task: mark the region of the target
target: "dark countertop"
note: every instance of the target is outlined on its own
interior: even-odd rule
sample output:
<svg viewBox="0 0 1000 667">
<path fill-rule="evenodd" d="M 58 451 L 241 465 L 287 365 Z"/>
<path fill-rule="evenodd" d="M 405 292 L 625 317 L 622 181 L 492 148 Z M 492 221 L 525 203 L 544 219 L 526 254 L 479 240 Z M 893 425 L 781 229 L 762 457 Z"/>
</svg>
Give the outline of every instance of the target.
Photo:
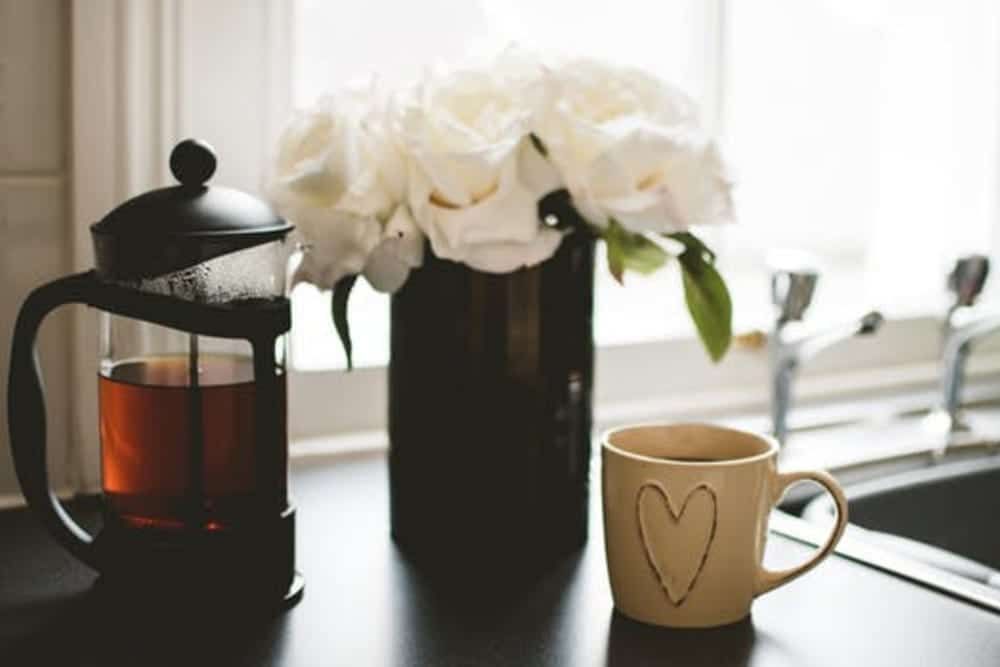
<svg viewBox="0 0 1000 667">
<path fill-rule="evenodd" d="M 306 578 L 306 593 L 299 605 L 278 618 L 236 625 L 221 618 L 192 630 L 148 618 L 142 609 L 123 610 L 130 621 L 127 630 L 88 591 L 96 576 L 54 544 L 25 510 L 0 512 L 0 665 L 203 665 L 574 665 L 932 665 L 1000 665 L 1000 616 L 835 555 L 803 578 L 757 600 L 750 620 L 716 630 L 674 631 L 643 626 L 614 614 L 606 577 L 599 509 L 596 503 L 588 547 L 521 591 L 494 592 L 471 590 L 461 600 L 443 595 L 403 559 L 388 536 L 388 504 L 384 460 L 379 454 L 370 456 L 295 464 L 291 482 L 298 505 L 298 565 Z M 769 542 L 769 556 L 783 563 L 804 558 L 812 548 L 775 534 Z"/>
</svg>

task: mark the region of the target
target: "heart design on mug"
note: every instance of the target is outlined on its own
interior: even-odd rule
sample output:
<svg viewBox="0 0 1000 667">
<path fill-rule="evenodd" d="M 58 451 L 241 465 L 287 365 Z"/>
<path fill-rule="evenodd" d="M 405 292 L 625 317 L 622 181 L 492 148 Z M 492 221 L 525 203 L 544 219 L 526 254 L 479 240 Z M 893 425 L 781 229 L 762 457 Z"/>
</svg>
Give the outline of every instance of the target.
<svg viewBox="0 0 1000 667">
<path fill-rule="evenodd" d="M 665 488 L 657 481 L 647 481 L 640 487 L 636 497 L 636 509 L 640 535 L 647 560 L 667 598 L 675 606 L 681 606 L 694 588 L 707 560 L 716 532 L 718 513 L 718 503 L 715 491 L 706 483 L 700 483 L 689 491 L 677 510 Z M 693 502 L 703 510 L 684 516 Z M 686 542 L 676 543 L 686 537 Z"/>
</svg>

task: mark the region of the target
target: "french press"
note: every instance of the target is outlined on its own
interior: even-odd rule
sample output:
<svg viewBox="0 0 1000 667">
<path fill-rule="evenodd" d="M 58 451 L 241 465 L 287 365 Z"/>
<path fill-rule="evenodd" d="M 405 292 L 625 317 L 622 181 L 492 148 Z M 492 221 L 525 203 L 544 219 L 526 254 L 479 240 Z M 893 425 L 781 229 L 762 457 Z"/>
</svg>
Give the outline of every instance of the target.
<svg viewBox="0 0 1000 667">
<path fill-rule="evenodd" d="M 259 199 L 232 189 L 205 185 L 217 167 L 215 155 L 206 143 L 186 139 L 172 150 L 169 167 L 180 184 L 147 192 L 120 205 L 91 227 L 96 269 L 65 277 L 35 289 L 21 307 L 15 326 L 8 391 L 8 423 L 17 475 L 27 502 L 63 547 L 99 572 L 102 589 L 192 597 L 229 597 L 278 605 L 295 601 L 301 594 L 303 580 L 294 570 L 294 514 L 287 491 L 285 336 L 290 327 L 290 306 L 285 294 L 288 224 Z M 45 314 L 65 303 L 85 304 L 100 310 L 99 395 L 103 514 L 102 530 L 93 537 L 70 518 L 49 488 L 45 461 L 46 432 L 44 394 L 34 352 L 36 333 Z"/>
</svg>

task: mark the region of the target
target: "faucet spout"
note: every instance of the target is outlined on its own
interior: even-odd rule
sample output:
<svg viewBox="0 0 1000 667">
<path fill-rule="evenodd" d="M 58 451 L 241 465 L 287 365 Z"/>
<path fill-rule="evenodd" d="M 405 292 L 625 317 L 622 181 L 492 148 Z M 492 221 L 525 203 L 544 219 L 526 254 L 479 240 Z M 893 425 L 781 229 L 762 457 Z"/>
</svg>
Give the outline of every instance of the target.
<svg viewBox="0 0 1000 667">
<path fill-rule="evenodd" d="M 821 351 L 851 337 L 862 335 L 871 335 L 878 331 L 885 319 L 879 311 L 871 311 L 862 316 L 843 323 L 816 330 L 807 328 L 801 323 L 788 323 L 783 326 L 779 326 L 777 339 L 784 357 L 793 357 L 797 363 L 810 358 Z"/>
<path fill-rule="evenodd" d="M 959 307 L 950 312 L 945 324 L 944 338 L 942 348 L 942 410 L 946 416 L 945 422 L 949 431 L 953 432 L 964 431 L 966 427 L 960 416 L 961 395 L 964 383 L 966 365 L 972 346 L 975 341 L 1000 329 L 1000 312 L 996 311 L 981 313 L 970 307 Z"/>
<path fill-rule="evenodd" d="M 928 422 L 936 432 L 943 429 L 945 435 L 937 452 L 938 459 L 943 456 L 954 434 L 968 430 L 960 414 L 961 397 L 967 359 L 975 340 L 1000 328 L 1000 311 L 984 311 L 976 305 L 990 272 L 990 259 L 984 255 L 974 254 L 958 258 L 947 278 L 947 286 L 954 298 L 944 320 L 942 341 L 941 404 L 929 415 Z"/>
<path fill-rule="evenodd" d="M 876 310 L 848 322 L 817 330 L 808 329 L 802 322 L 778 320 L 774 334 L 771 338 L 770 352 L 771 364 L 771 413 L 774 437 L 783 445 L 787 437 L 787 416 L 791 402 L 791 392 L 794 376 L 801 363 L 823 350 L 849 338 L 860 335 L 871 335 L 878 331 L 884 320 L 883 315 Z"/>
</svg>

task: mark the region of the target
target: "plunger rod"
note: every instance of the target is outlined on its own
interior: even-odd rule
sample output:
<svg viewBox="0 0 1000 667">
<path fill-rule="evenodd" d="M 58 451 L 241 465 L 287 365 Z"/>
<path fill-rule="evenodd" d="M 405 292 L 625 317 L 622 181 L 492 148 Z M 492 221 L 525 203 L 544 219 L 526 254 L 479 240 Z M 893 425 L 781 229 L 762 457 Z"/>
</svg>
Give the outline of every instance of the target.
<svg viewBox="0 0 1000 667">
<path fill-rule="evenodd" d="M 190 460 L 189 467 L 190 489 L 190 506 L 189 527 L 194 530 L 200 530 L 203 524 L 204 502 L 204 450 L 202 404 L 199 377 L 199 342 L 197 334 L 189 334 L 189 357 L 190 435 Z"/>
</svg>

